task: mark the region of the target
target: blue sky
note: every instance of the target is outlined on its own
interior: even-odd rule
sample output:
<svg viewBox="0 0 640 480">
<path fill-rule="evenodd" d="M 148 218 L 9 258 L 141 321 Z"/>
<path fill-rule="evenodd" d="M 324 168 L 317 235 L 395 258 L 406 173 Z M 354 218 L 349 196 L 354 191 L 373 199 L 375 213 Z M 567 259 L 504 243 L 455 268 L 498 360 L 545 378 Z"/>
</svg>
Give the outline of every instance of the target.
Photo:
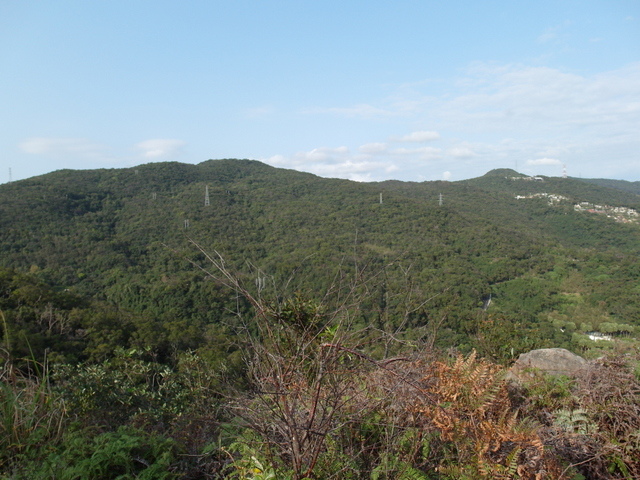
<svg viewBox="0 0 640 480">
<path fill-rule="evenodd" d="M 157 161 L 196 163 L 215 158 L 251 158 L 280 167 L 360 181 L 464 179 L 481 175 L 494 168 L 514 168 L 524 173 L 560 176 L 565 164 L 569 175 L 640 180 L 640 0 L 468 1 L 316 1 L 172 1 L 0 0 L 0 183 L 17 180 L 61 169 L 119 168 Z"/>
</svg>

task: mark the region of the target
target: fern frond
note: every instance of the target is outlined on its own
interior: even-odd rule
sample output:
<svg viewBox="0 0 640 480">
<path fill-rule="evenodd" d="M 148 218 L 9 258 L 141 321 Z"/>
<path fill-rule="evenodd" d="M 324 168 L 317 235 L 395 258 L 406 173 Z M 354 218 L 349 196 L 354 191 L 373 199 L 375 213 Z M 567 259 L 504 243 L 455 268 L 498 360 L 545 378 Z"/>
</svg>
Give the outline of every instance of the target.
<svg viewBox="0 0 640 480">
<path fill-rule="evenodd" d="M 398 475 L 397 480 L 429 480 L 429 476 L 424 472 L 413 467 L 407 465 L 405 469 L 403 469 L 399 476 Z"/>
<path fill-rule="evenodd" d="M 509 479 L 514 478 L 517 472 L 519 465 L 518 461 L 521 451 L 522 451 L 520 447 L 516 447 L 507 457 L 507 468 L 505 472 Z"/>
</svg>

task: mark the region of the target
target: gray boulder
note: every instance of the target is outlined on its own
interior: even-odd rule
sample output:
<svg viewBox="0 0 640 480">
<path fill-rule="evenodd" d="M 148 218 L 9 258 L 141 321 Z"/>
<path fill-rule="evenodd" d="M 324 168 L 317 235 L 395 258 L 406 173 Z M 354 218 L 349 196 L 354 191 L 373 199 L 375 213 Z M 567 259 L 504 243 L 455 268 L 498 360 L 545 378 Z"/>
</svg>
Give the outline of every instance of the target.
<svg viewBox="0 0 640 480">
<path fill-rule="evenodd" d="M 515 381 L 523 381 L 534 376 L 536 371 L 552 375 L 564 375 L 572 377 L 582 370 L 587 367 L 587 361 L 583 358 L 565 349 L 559 348 L 548 348 L 535 350 L 520 355 L 507 374 L 507 379 Z"/>
</svg>

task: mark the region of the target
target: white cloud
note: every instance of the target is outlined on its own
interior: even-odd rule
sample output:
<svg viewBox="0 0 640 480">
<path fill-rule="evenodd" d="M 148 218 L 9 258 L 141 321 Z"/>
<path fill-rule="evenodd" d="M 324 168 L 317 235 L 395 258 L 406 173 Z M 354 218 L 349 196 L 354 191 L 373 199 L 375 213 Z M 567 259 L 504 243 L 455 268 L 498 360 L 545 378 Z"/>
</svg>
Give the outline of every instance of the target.
<svg viewBox="0 0 640 480">
<path fill-rule="evenodd" d="M 544 67 L 476 65 L 466 78 L 465 92 L 450 101 L 444 102 L 438 112 L 447 123 L 468 127 L 475 126 L 478 131 L 490 131 L 515 132 L 520 136 L 532 137 L 558 133 L 575 135 L 583 133 L 580 129 L 592 129 L 597 136 L 605 133 L 602 129 L 620 131 L 620 129 L 637 131 L 635 127 L 640 119 L 640 112 L 628 107 L 637 103 L 640 98 L 640 61 L 625 68 L 588 77 Z M 629 120 L 635 124 L 632 129 Z"/>
<path fill-rule="evenodd" d="M 399 142 L 417 142 L 419 143 L 432 141 L 439 140 L 441 137 L 439 133 L 434 131 L 416 131 L 404 136 L 398 137 L 394 137 L 393 140 Z"/>
<path fill-rule="evenodd" d="M 527 165 L 537 166 L 546 165 L 561 165 L 561 161 L 557 159 L 548 158 L 544 157 L 546 158 L 541 158 L 537 159 L 527 160 Z"/>
<path fill-rule="evenodd" d="M 345 174 L 352 174 L 356 173 L 361 174 L 366 173 L 373 169 L 378 168 L 385 165 L 379 162 L 359 161 L 348 159 L 346 161 L 331 165 L 325 164 L 312 166 L 313 172 L 321 175 L 325 175 L 329 174 L 337 176 Z"/>
<path fill-rule="evenodd" d="M 175 139 L 150 139 L 136 144 L 136 148 L 141 152 L 142 156 L 148 159 L 173 158 L 179 155 L 186 144 L 184 141 Z"/>
<path fill-rule="evenodd" d="M 333 162 L 337 157 L 341 157 L 349 153 L 349 149 L 344 146 L 335 148 L 329 147 L 319 147 L 306 152 L 297 152 L 292 158 L 295 164 L 303 164 L 309 162 Z"/>
<path fill-rule="evenodd" d="M 443 180 L 448 181 L 451 179 L 452 175 L 450 171 L 445 171 L 444 173 L 443 171 L 442 178 Z"/>
<path fill-rule="evenodd" d="M 454 179 L 481 175 L 493 168 L 507 167 L 514 168 L 567 165 L 570 170 L 585 176 L 636 179 L 640 173 L 640 163 L 637 156 L 640 146 L 640 61 L 620 68 L 595 74 L 584 74 L 547 67 L 513 64 L 474 63 L 438 97 L 433 95 L 433 82 L 426 81 L 408 86 L 402 85 L 384 101 L 328 110 L 360 116 L 354 122 L 377 120 L 373 127 L 379 128 L 377 114 L 386 115 L 385 121 L 392 118 L 408 118 L 413 125 L 431 125 L 433 130 L 418 131 L 354 147 L 355 153 L 344 147 L 340 152 L 322 147 L 275 160 L 304 170 L 348 178 L 369 176 L 377 181 L 389 177 L 389 169 L 401 167 L 401 174 L 395 177 L 407 180 L 419 178 L 438 179 L 443 171 L 449 171 Z M 439 140 L 437 148 L 419 144 Z M 367 167 L 372 169 L 367 173 L 361 170 Z M 602 165 L 605 158 L 612 160 Z"/>
<path fill-rule="evenodd" d="M 328 160 L 331 158 L 330 154 L 322 149 L 318 148 L 307 152 L 300 152 L 296 153 L 293 157 L 298 164 L 302 164 L 308 161 L 313 162 L 320 162 Z"/>
<path fill-rule="evenodd" d="M 29 154 L 45 156 L 50 156 L 58 158 L 71 157 L 77 158 L 82 157 L 90 158 L 102 155 L 105 149 L 103 145 L 81 138 L 65 138 L 43 137 L 32 137 L 20 143 L 19 148 L 24 152 Z"/>
<path fill-rule="evenodd" d="M 290 163 L 289 159 L 283 155 L 279 154 L 278 154 L 262 160 L 266 163 L 275 166 L 288 166 Z"/>
<path fill-rule="evenodd" d="M 281 155 L 275 155 L 263 160 L 267 163 L 278 167 L 293 168 L 326 177 L 339 178 L 344 178 L 356 181 L 372 181 L 396 171 L 398 167 L 390 161 L 372 161 L 369 155 L 361 153 L 353 155 L 346 146 L 336 147 L 320 147 L 304 152 L 298 152 L 289 157 Z"/>
<path fill-rule="evenodd" d="M 432 147 L 420 147 L 418 148 L 399 148 L 392 151 L 391 153 L 398 155 L 407 156 L 415 156 L 416 158 L 427 159 L 433 159 L 441 157 L 442 150 L 438 148 Z"/>
<path fill-rule="evenodd" d="M 22 142 L 18 147 L 24 152 L 30 154 L 56 158 L 65 159 L 76 164 L 80 161 L 103 162 L 114 164 L 125 162 L 129 163 L 136 160 L 127 156 L 114 156 L 106 154 L 109 149 L 104 145 L 82 138 L 32 137 Z M 186 142 L 174 139 L 152 139 L 137 143 L 135 147 L 145 159 L 154 159 L 173 158 L 179 155 Z"/>
<path fill-rule="evenodd" d="M 378 154 L 385 153 L 389 146 L 385 143 L 378 142 L 376 143 L 370 143 L 361 145 L 358 149 L 361 153 L 373 155 Z"/>
<path fill-rule="evenodd" d="M 466 146 L 456 146 L 458 147 L 453 147 L 447 150 L 446 153 L 451 156 L 455 158 L 471 158 L 477 154 L 470 148 Z"/>
</svg>

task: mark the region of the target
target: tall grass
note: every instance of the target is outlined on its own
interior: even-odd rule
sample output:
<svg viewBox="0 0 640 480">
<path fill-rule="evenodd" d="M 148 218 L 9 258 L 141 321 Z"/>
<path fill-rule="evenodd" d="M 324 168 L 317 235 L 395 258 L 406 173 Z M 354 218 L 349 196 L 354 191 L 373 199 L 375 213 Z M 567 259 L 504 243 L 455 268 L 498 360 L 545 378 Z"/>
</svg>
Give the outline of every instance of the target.
<svg viewBox="0 0 640 480">
<path fill-rule="evenodd" d="M 45 444 L 60 438 L 63 430 L 63 421 L 66 413 L 62 401 L 52 393 L 45 380 L 21 379 L 17 384 L 11 384 L 0 380 L 0 470 L 38 449 Z"/>
<path fill-rule="evenodd" d="M 5 332 L 4 341 L 6 348 L 3 348 L 4 365 L 0 371 L 0 473 L 6 473 L 12 466 L 33 454 L 44 446 L 52 444 L 61 438 L 66 411 L 62 399 L 52 391 L 48 378 L 46 361 L 41 366 L 34 362 L 37 367 L 34 375 L 22 374 L 14 369 L 10 351 L 8 330 L 4 314 L 0 311 Z"/>
</svg>

